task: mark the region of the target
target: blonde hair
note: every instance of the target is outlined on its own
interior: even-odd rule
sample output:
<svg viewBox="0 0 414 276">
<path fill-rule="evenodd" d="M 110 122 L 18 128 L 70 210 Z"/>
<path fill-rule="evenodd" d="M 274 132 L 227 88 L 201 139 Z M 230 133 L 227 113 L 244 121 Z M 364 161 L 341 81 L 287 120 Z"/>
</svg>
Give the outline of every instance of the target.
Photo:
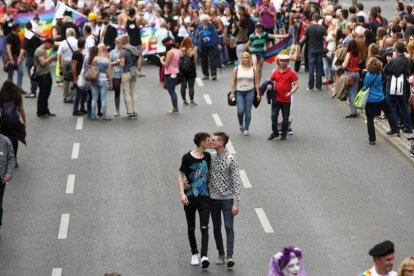
<svg viewBox="0 0 414 276">
<path fill-rule="evenodd" d="M 130 39 L 128 35 L 124 35 L 120 37 L 121 44 L 124 45 L 128 44 L 130 43 Z"/>
<path fill-rule="evenodd" d="M 397 276 L 404 276 L 404 269 L 408 266 L 412 266 L 410 267 L 414 268 L 414 257 L 412 256 L 408 256 L 410 257 L 406 257 L 401 263 L 399 268 L 397 272 Z"/>
</svg>

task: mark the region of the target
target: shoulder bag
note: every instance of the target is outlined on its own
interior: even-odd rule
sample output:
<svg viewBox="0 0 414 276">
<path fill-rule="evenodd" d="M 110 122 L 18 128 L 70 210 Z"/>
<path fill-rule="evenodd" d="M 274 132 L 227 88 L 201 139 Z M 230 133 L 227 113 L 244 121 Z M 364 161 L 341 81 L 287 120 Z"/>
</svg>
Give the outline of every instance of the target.
<svg viewBox="0 0 414 276">
<path fill-rule="evenodd" d="M 360 90 L 359 91 L 355 99 L 353 104 L 354 106 L 355 107 L 359 109 L 364 109 L 366 105 L 368 98 L 370 90 L 370 88 L 374 82 L 375 82 L 378 77 L 380 73 L 378 73 L 374 80 L 373 80 L 367 88 L 363 88 Z"/>
<path fill-rule="evenodd" d="M 73 79 L 71 64 L 72 64 L 71 62 L 67 63 L 63 62 L 64 64 L 64 74 L 63 76 L 64 80 L 68 81 L 72 81 Z M 67 44 L 73 55 L 73 51 L 74 52 L 68 40 L 67 39 L 65 40 Z"/>
<path fill-rule="evenodd" d="M 99 75 L 99 70 L 97 66 L 96 65 L 96 59 L 94 59 L 90 68 L 85 74 L 84 78 L 89 81 L 96 81 L 98 79 Z"/>
</svg>

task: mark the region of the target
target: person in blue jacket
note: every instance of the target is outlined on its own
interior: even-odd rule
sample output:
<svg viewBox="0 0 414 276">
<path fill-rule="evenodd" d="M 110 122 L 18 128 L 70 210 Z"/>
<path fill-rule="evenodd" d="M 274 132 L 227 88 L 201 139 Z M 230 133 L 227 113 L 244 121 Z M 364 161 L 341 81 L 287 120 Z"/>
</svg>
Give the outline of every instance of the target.
<svg viewBox="0 0 414 276">
<path fill-rule="evenodd" d="M 365 109 L 367 118 L 367 125 L 370 145 L 375 145 L 376 139 L 374 120 L 375 117 L 380 115 L 381 111 L 383 111 L 388 119 L 389 124 L 393 133 L 398 133 L 397 125 L 394 119 L 390 114 L 390 109 L 384 95 L 382 83 L 382 63 L 379 59 L 375 57 L 371 57 L 367 62 L 366 66 L 367 72 L 364 81 L 364 89 L 370 88 L 369 94 L 367 102 Z"/>
</svg>

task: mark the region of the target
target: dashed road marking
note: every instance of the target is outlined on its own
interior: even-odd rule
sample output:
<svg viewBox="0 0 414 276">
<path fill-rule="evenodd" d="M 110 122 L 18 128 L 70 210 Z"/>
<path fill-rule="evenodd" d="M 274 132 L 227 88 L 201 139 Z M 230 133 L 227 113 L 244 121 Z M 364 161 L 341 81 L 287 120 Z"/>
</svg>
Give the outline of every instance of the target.
<svg viewBox="0 0 414 276">
<path fill-rule="evenodd" d="M 263 209 L 261 208 L 255 208 L 256 213 L 259 218 L 260 221 L 265 232 L 266 233 L 272 233 L 274 232 L 272 227 Z"/>
<path fill-rule="evenodd" d="M 240 177 L 244 186 L 244 188 L 248 189 L 252 188 L 251 184 L 249 180 L 245 171 L 246 170 L 239 170 L 240 173 Z"/>
<path fill-rule="evenodd" d="M 78 159 L 79 155 L 80 143 L 74 143 L 73 145 L 72 154 L 71 158 L 74 159 Z"/>
<path fill-rule="evenodd" d="M 62 274 L 62 268 L 53 268 L 52 272 L 52 276 L 61 276 Z"/>
<path fill-rule="evenodd" d="M 223 124 L 218 114 L 212 114 L 213 118 L 215 122 L 218 127 L 222 127 L 223 125 Z"/>
<path fill-rule="evenodd" d="M 59 230 L 58 239 L 66 239 L 67 237 L 68 230 L 69 224 L 69 220 L 70 214 L 62 214 L 61 216 L 61 220 Z"/>
<path fill-rule="evenodd" d="M 212 101 L 209 95 L 207 94 L 205 94 L 203 95 L 205 100 L 207 104 L 211 105 L 212 103 Z"/>
<path fill-rule="evenodd" d="M 83 127 L 84 117 L 80 116 L 78 118 L 77 116 L 76 130 L 82 130 Z"/>
<path fill-rule="evenodd" d="M 229 140 L 226 147 L 227 147 L 228 150 L 230 154 L 236 154 L 236 152 L 230 140 Z"/>
<path fill-rule="evenodd" d="M 73 194 L 74 190 L 75 179 L 75 175 L 73 174 L 69 174 L 68 176 L 66 190 L 66 194 Z"/>
<path fill-rule="evenodd" d="M 203 87 L 204 85 L 202 79 L 198 77 L 196 77 L 196 81 L 199 87 Z"/>
</svg>

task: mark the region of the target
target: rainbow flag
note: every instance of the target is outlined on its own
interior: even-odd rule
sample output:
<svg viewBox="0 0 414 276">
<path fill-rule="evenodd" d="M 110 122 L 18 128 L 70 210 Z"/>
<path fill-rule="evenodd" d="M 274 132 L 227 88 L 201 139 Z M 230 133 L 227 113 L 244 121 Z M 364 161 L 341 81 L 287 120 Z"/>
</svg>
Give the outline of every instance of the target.
<svg viewBox="0 0 414 276">
<path fill-rule="evenodd" d="M 27 22 L 32 21 L 36 14 L 39 16 L 39 35 L 43 37 L 49 38 L 51 35 L 52 23 L 54 19 L 55 13 L 55 9 L 51 9 L 51 10 L 40 11 L 24 13 L 20 13 L 16 14 L 15 18 L 16 24 L 17 22 L 20 26 L 20 31 L 19 35 L 21 40 L 24 40 L 24 37 L 26 29 L 25 26 Z"/>
<path fill-rule="evenodd" d="M 259 54 L 259 56 L 264 58 L 267 63 L 272 63 L 276 60 L 276 56 L 279 54 L 286 54 L 288 49 L 290 46 L 292 42 L 292 35 L 290 35 L 281 41 L 279 41 L 279 42 L 263 52 Z"/>
<path fill-rule="evenodd" d="M 154 36 L 156 29 L 155 24 L 154 24 L 150 26 L 146 26 L 142 28 L 141 29 L 141 39 L 143 55 L 147 55 L 156 54 L 157 52 L 157 42 Z"/>
<path fill-rule="evenodd" d="M 72 18 L 74 23 L 78 26 L 82 26 L 88 21 L 86 16 L 73 9 L 61 2 L 58 2 L 55 8 L 55 12 L 54 10 L 55 15 L 63 15 L 66 10 L 68 10 L 72 12 Z M 56 21 L 54 17 L 52 24 L 54 25 Z"/>
</svg>

